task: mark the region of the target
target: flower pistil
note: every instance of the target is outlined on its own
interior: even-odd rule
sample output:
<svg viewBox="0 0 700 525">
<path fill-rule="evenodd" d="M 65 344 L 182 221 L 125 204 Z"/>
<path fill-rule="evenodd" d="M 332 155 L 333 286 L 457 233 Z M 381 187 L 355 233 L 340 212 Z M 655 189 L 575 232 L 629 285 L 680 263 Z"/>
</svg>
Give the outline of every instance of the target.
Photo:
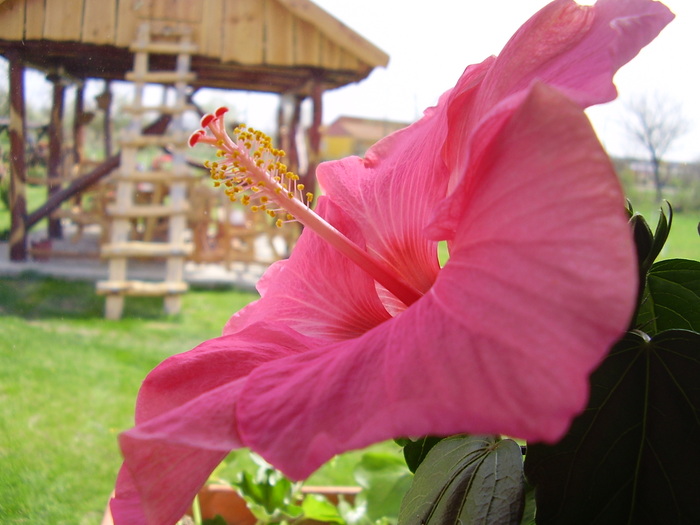
<svg viewBox="0 0 700 525">
<path fill-rule="evenodd" d="M 217 149 L 217 161 L 205 161 L 204 165 L 209 169 L 215 186 L 222 187 L 230 200 L 239 202 L 253 211 L 263 211 L 276 220 L 276 224 L 279 228 L 286 222 L 297 221 L 309 228 L 364 270 L 375 280 L 408 306 L 422 296 L 421 292 L 407 283 L 385 263 L 373 257 L 311 209 L 314 193 L 307 192 L 298 175 L 288 170 L 286 165 L 281 162 L 286 152 L 273 147 L 270 137 L 260 131 L 241 125 L 234 130 L 232 138 L 225 129 L 224 116 L 228 109 L 223 107 L 201 118 L 201 128 L 192 134 L 188 143 L 192 147 L 199 143 L 209 144 Z"/>
</svg>

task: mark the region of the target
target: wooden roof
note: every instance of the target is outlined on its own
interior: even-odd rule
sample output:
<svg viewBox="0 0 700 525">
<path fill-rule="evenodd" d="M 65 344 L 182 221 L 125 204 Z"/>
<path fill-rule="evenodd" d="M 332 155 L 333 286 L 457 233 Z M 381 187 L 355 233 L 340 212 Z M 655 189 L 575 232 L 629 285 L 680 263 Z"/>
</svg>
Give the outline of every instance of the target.
<svg viewBox="0 0 700 525">
<path fill-rule="evenodd" d="M 73 77 L 121 80 L 133 66 L 133 54 L 129 49 L 140 23 L 147 20 L 155 27 L 189 27 L 198 50 L 192 59 L 192 69 L 197 75 L 195 86 L 283 93 L 308 94 L 310 78 L 320 80 L 326 90 L 364 79 L 376 66 L 387 66 L 388 55 L 308 0 L 0 0 L 0 53 L 15 52 L 32 67 L 47 70 L 60 69 Z M 172 56 L 152 55 L 152 69 L 172 69 Z"/>
</svg>

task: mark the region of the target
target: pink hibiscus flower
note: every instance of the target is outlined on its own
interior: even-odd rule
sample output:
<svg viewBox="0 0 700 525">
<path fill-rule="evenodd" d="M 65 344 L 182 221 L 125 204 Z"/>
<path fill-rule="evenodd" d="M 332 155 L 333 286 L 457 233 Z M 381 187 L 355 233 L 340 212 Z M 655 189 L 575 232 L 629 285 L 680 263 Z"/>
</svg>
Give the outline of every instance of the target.
<svg viewBox="0 0 700 525">
<path fill-rule="evenodd" d="M 212 171 L 235 193 L 248 193 L 254 204 L 271 212 L 280 204 L 307 226 L 289 260 L 273 264 L 259 284 L 261 298 L 233 316 L 221 336 L 165 361 L 146 378 L 138 398 L 135 427 L 119 436 L 125 459 L 111 506 L 116 523 L 170 524 L 179 518 L 215 466 L 234 448 L 248 446 L 292 478 L 303 479 L 337 453 L 398 436 L 467 433 L 507 434 L 535 441 L 557 442 L 588 401 L 588 376 L 627 327 L 635 304 L 637 287 L 635 254 L 617 178 L 582 109 L 615 98 L 612 76 L 674 17 L 661 3 L 645 0 L 600 0 L 594 8 L 557 0 L 540 11 L 513 36 L 500 55 L 468 68 L 455 86 L 419 121 L 376 144 L 363 159 L 354 157 L 320 165 L 317 176 L 325 192 L 314 213 L 306 205 L 303 190 L 275 159 L 276 153 L 261 135 L 224 136 L 224 111 L 206 117 L 191 142 L 218 142 L 221 163 Z M 437 242 L 447 240 L 451 258 L 441 269 L 437 259 Z"/>
</svg>

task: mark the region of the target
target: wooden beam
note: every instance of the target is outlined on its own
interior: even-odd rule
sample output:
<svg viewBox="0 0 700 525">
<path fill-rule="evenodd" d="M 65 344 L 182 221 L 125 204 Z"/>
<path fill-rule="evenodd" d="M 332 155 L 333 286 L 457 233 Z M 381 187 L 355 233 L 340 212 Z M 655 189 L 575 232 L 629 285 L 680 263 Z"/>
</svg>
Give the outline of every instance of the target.
<svg viewBox="0 0 700 525">
<path fill-rule="evenodd" d="M 112 119 L 111 115 L 112 103 L 111 81 L 105 80 L 104 90 L 97 98 L 98 106 L 103 112 L 103 124 L 104 146 L 104 155 L 106 159 L 112 156 Z"/>
<path fill-rule="evenodd" d="M 9 192 L 11 220 L 9 246 L 9 255 L 11 261 L 23 261 L 27 259 L 27 223 L 25 142 L 26 112 L 25 114 L 24 75 L 25 67 L 18 55 L 11 53 L 7 55 L 9 63 L 10 117 L 9 135 L 10 139 L 10 185 Z"/>
<path fill-rule="evenodd" d="M 47 200 L 61 189 L 61 183 L 57 182 L 62 178 L 61 168 L 62 162 L 61 156 L 62 150 L 62 135 L 65 87 L 61 79 L 57 76 L 50 76 L 49 79 L 53 84 L 53 101 L 50 119 L 49 130 L 49 146 L 47 172 Z M 48 217 L 48 236 L 52 239 L 60 239 L 63 235 L 60 218 Z"/>
<path fill-rule="evenodd" d="M 287 127 L 287 131 L 288 137 L 287 141 L 289 145 L 288 148 L 288 154 L 290 166 L 293 172 L 299 173 L 300 169 L 300 159 L 297 134 L 298 133 L 301 117 L 301 109 L 302 103 L 305 97 L 301 96 L 294 96 L 294 101 L 292 115 Z"/>
<path fill-rule="evenodd" d="M 84 84 L 80 83 L 76 87 L 74 108 L 73 129 L 73 160 L 76 164 L 80 163 L 83 157 L 84 139 L 84 134 L 85 136 L 83 119 L 84 111 Z"/>
<path fill-rule="evenodd" d="M 321 131 L 323 107 L 322 96 L 323 98 L 323 85 L 320 79 L 315 79 L 311 88 L 311 97 L 313 112 L 311 125 L 308 131 L 309 142 L 308 169 L 302 180 L 306 188 L 310 191 L 315 193 L 317 184 L 316 179 L 316 169 L 319 163 L 320 157 Z"/>
<path fill-rule="evenodd" d="M 26 219 L 27 228 L 30 228 L 47 216 L 53 211 L 60 207 L 63 202 L 76 195 L 84 191 L 118 167 L 120 163 L 120 154 L 117 153 L 105 161 L 92 171 L 81 177 L 75 180 L 67 187 L 59 191 L 53 195 L 41 206 L 36 210 L 28 215 Z M 172 119 L 170 115 L 164 115 L 145 128 L 143 134 L 162 134 L 165 130 Z"/>
<path fill-rule="evenodd" d="M 309 23 L 323 33 L 326 38 L 335 43 L 349 53 L 373 67 L 378 66 L 387 66 L 390 57 L 383 51 L 309 0 L 276 0 L 301 19 Z"/>
</svg>

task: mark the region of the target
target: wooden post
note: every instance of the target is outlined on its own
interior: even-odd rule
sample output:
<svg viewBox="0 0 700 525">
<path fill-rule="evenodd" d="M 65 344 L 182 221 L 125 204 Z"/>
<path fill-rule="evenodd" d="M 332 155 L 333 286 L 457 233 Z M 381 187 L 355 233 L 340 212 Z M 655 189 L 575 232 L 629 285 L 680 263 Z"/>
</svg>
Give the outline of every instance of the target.
<svg viewBox="0 0 700 525">
<path fill-rule="evenodd" d="M 25 68 L 20 58 L 14 53 L 7 53 L 9 64 L 10 116 L 9 136 L 10 140 L 10 186 L 9 190 L 11 221 L 9 245 L 9 255 L 11 261 L 23 261 L 27 259 L 27 241 L 26 218 L 27 213 L 26 192 L 25 132 L 25 123 L 24 74 Z"/>
<path fill-rule="evenodd" d="M 62 154 L 62 131 L 64 108 L 64 101 L 65 87 L 59 75 L 52 75 L 47 78 L 53 83 L 53 101 L 49 129 L 49 151 L 47 171 L 47 200 L 61 189 L 62 165 L 61 152 Z M 62 230 L 60 218 L 49 217 L 48 224 L 48 236 L 52 239 L 58 239 L 62 238 Z"/>
<path fill-rule="evenodd" d="M 79 164 L 82 160 L 83 156 L 84 140 L 84 84 L 79 84 L 76 88 L 73 125 L 73 151 L 75 164 Z"/>
<path fill-rule="evenodd" d="M 288 137 L 287 141 L 289 145 L 288 148 L 288 154 L 291 170 L 296 173 L 300 173 L 300 160 L 299 149 L 297 141 L 297 136 L 301 118 L 301 108 L 304 97 L 300 96 L 295 96 L 292 114 L 287 129 Z"/>
<path fill-rule="evenodd" d="M 110 158 L 112 155 L 112 133 L 111 110 L 112 101 L 111 84 L 110 80 L 105 80 L 104 90 L 97 98 L 98 107 L 103 111 L 103 124 L 104 146 L 104 154 L 105 158 Z"/>
<path fill-rule="evenodd" d="M 315 78 L 312 83 L 311 94 L 313 113 L 311 126 L 308 131 L 309 143 L 309 155 L 308 170 L 301 179 L 308 191 L 316 192 L 316 169 L 319 163 L 320 159 L 321 127 L 322 123 L 322 112 L 323 108 L 322 104 L 323 86 L 320 78 Z"/>
</svg>

